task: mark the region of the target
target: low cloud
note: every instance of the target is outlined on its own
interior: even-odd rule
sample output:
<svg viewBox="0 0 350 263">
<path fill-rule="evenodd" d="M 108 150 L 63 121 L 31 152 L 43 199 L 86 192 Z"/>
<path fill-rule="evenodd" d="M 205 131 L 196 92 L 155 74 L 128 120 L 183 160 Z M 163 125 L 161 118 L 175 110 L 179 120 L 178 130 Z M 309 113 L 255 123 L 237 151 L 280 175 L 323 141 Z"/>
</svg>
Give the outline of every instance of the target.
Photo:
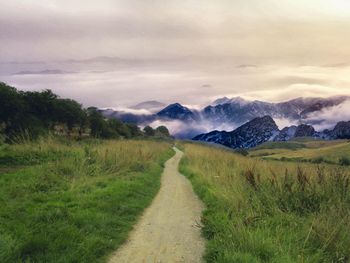
<svg viewBox="0 0 350 263">
<path fill-rule="evenodd" d="M 231 131 L 238 127 L 238 124 L 230 123 L 216 123 L 204 120 L 205 121 L 200 121 L 191 123 L 185 122 L 178 120 L 157 120 L 149 124 L 151 127 L 155 128 L 162 125 L 166 126 L 169 130 L 171 135 L 175 136 L 177 138 L 185 138 L 187 139 L 195 137 L 197 135 L 210 132 L 214 130 L 225 131 Z"/>
<path fill-rule="evenodd" d="M 148 110 L 144 109 L 134 109 L 121 107 L 119 108 L 107 107 L 105 108 L 100 108 L 103 110 L 109 110 L 116 111 L 120 113 L 127 113 L 135 115 L 149 115 L 153 114 Z"/>
<path fill-rule="evenodd" d="M 286 127 L 288 127 L 293 125 L 297 125 L 300 123 L 296 120 L 292 120 L 284 118 L 274 118 L 274 120 L 276 123 L 279 129 L 281 130 Z"/>
<path fill-rule="evenodd" d="M 323 109 L 323 110 L 309 114 L 307 118 L 305 120 L 306 122 L 312 124 L 316 130 L 321 131 L 325 129 L 333 129 L 336 124 L 341 121 L 350 121 L 350 100 L 348 100 L 343 103 L 339 105 Z"/>
</svg>

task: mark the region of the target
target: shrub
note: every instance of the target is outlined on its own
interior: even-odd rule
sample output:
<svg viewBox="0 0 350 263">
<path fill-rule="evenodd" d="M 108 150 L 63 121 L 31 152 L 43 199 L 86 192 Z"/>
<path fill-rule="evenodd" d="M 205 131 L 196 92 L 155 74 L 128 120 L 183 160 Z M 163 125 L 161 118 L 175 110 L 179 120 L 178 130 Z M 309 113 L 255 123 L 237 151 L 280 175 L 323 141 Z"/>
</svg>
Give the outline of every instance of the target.
<svg viewBox="0 0 350 263">
<path fill-rule="evenodd" d="M 322 157 L 318 157 L 313 159 L 310 161 L 313 163 L 315 163 L 319 164 L 325 162 L 325 159 Z"/>
<path fill-rule="evenodd" d="M 144 127 L 143 131 L 144 131 L 146 136 L 153 136 L 155 135 L 155 131 L 152 127 L 148 126 Z"/>
<path fill-rule="evenodd" d="M 339 159 L 339 164 L 343 166 L 349 166 L 350 164 L 350 159 L 348 157 L 344 156 Z"/>
<path fill-rule="evenodd" d="M 249 152 L 245 149 L 244 149 L 240 148 L 242 149 L 238 149 L 234 151 L 239 154 L 244 156 L 248 156 L 249 154 Z"/>
</svg>

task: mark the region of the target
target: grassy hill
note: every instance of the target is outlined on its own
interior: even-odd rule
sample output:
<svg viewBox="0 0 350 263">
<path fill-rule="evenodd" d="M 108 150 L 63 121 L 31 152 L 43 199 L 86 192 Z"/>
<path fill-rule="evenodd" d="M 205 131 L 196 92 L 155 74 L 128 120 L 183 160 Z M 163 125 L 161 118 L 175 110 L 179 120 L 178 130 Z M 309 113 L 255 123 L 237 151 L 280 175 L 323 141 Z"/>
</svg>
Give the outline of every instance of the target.
<svg viewBox="0 0 350 263">
<path fill-rule="evenodd" d="M 268 142 L 250 150 L 250 157 L 261 157 L 265 159 L 273 160 L 314 162 L 315 163 L 328 163 L 333 164 L 350 165 L 350 142 L 347 140 L 336 140 L 332 141 L 316 140 L 301 138 L 302 139 L 286 142 Z"/>
<path fill-rule="evenodd" d="M 350 262 L 350 194 L 349 190 L 350 170 L 347 166 L 334 165 L 275 161 L 268 161 L 257 158 L 245 157 L 228 150 L 192 143 L 185 143 L 180 146 L 186 153 L 180 164 L 180 171 L 189 177 L 192 182 L 195 190 L 208 207 L 203 216 L 204 227 L 203 232 L 208 241 L 207 249 L 205 258 L 207 262 L 244 262 L 248 263 L 267 262 Z M 252 155 L 264 151 L 269 151 L 271 156 L 287 154 L 298 154 L 302 157 L 309 153 L 308 158 L 322 156 L 336 160 L 335 153 L 339 156 L 346 155 L 349 148 L 347 142 L 311 142 L 307 140 L 283 144 L 270 144 L 261 146 L 250 153 Z"/>
<path fill-rule="evenodd" d="M 173 154 L 169 143 L 160 141 L 127 140 L 111 141 L 88 140 L 79 142 L 63 139 L 49 139 L 10 145 L 6 144 L 0 145 L 0 262 L 5 263 L 28 262 L 104 262 L 107 254 L 116 249 L 126 238 L 128 233 L 145 207 L 148 206 L 160 187 L 160 178 L 163 163 Z"/>
</svg>

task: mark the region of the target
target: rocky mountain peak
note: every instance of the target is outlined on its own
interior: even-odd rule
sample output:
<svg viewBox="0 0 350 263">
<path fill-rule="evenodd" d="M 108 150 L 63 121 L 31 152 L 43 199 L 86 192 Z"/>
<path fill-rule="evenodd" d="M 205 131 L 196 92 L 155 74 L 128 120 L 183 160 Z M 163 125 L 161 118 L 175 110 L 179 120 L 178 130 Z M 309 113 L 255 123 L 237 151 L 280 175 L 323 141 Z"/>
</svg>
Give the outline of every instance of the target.
<svg viewBox="0 0 350 263">
<path fill-rule="evenodd" d="M 337 124 L 333 130 L 331 132 L 331 137 L 334 139 L 349 139 L 350 137 L 350 121 L 344 122 L 346 121 L 344 121 L 337 123 Z"/>
<path fill-rule="evenodd" d="M 162 110 L 157 113 L 157 116 L 162 118 L 171 119 L 176 119 L 186 121 L 195 120 L 196 117 L 194 113 L 188 108 L 183 106 L 179 103 L 175 103 L 169 105 Z"/>
<path fill-rule="evenodd" d="M 206 134 L 202 134 L 192 139 L 194 140 L 198 140 L 217 143 L 222 144 L 231 148 L 249 148 L 254 147 L 262 143 L 273 139 L 279 132 L 278 127 L 273 119 L 269 116 L 255 118 L 231 132 L 220 131 L 216 131 Z"/>
</svg>

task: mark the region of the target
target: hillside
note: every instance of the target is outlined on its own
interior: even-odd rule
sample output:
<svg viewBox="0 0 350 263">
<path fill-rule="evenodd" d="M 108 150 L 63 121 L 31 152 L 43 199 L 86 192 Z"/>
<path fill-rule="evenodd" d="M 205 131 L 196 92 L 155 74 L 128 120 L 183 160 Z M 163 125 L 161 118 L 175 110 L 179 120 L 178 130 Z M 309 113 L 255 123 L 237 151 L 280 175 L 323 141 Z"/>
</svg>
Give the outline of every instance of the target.
<svg viewBox="0 0 350 263">
<path fill-rule="evenodd" d="M 328 165 L 274 161 L 265 161 L 258 158 L 245 157 L 235 153 L 231 150 L 202 145 L 197 143 L 183 143 L 182 146 L 186 154 L 180 165 L 180 169 L 192 182 L 195 190 L 206 204 L 207 208 L 203 215 L 202 221 L 204 225 L 203 233 L 208 241 L 205 260 L 209 262 L 347 262 L 350 257 L 350 198 L 349 183 L 350 170 L 348 166 Z M 298 149 L 300 142 L 296 142 L 288 147 Z M 309 147 L 317 147 L 310 142 Z"/>
<path fill-rule="evenodd" d="M 158 191 L 164 162 L 174 154 L 169 143 L 158 141 L 103 141 L 93 140 L 78 142 L 62 139 L 46 139 L 35 142 L 0 146 L 0 259 L 1 263 L 38 262 L 58 263 L 75 262 L 105 262 L 108 255 L 122 244 L 126 239 L 130 230 L 142 212 L 150 203 Z"/>
<path fill-rule="evenodd" d="M 350 142 L 347 140 L 337 140 L 333 141 L 317 140 L 306 138 L 301 138 L 299 139 L 287 142 L 267 142 L 257 147 L 253 148 L 249 151 L 251 157 L 258 157 L 266 159 L 275 160 L 294 161 L 303 162 L 326 163 L 335 164 L 350 165 Z"/>
</svg>

